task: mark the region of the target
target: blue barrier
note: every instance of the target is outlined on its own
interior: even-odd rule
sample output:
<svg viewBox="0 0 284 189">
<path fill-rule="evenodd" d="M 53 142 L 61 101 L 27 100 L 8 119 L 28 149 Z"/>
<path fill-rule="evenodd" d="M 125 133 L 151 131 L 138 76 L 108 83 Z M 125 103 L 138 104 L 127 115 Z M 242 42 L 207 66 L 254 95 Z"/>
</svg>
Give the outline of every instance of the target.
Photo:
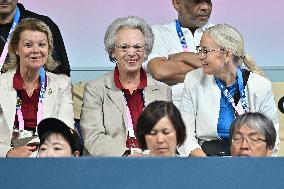
<svg viewBox="0 0 284 189">
<path fill-rule="evenodd" d="M 179 189 L 186 188 L 192 188 L 197 189 L 202 188 L 256 188 L 260 189 L 265 188 L 283 188 L 284 184 L 284 158 L 64 158 L 28 159 L 12 159 L 4 158 L 0 160 L 0 188 L 41 188 L 69 188 L 78 188 L 121 189 L 138 189 L 151 188 L 160 189 L 175 188 Z"/>
</svg>

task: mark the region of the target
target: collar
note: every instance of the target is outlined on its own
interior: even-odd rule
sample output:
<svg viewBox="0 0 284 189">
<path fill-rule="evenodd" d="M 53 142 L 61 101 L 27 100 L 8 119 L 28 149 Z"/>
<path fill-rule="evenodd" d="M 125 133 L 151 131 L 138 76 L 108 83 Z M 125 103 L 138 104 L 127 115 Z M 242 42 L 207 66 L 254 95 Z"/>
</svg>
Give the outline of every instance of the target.
<svg viewBox="0 0 284 189">
<path fill-rule="evenodd" d="M 142 67 L 141 66 L 140 73 L 140 82 L 137 88 L 138 89 L 144 89 L 147 85 L 147 77 L 146 73 Z M 119 71 L 116 65 L 114 72 L 114 80 L 115 86 L 119 89 L 125 89 L 121 83 L 119 79 Z"/>
<path fill-rule="evenodd" d="M 17 70 L 13 77 L 13 88 L 16 90 L 23 90 L 24 82 L 20 73 L 20 69 L 17 69 Z M 37 86 L 37 89 L 40 89 L 40 84 Z M 39 78 L 39 83 L 40 83 L 40 79 Z"/>
</svg>

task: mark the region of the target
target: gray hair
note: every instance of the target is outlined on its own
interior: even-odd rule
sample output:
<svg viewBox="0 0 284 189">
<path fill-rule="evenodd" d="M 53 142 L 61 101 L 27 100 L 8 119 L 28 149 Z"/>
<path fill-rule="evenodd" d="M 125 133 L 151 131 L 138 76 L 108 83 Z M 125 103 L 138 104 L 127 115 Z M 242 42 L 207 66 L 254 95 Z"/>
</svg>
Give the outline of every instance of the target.
<svg viewBox="0 0 284 189">
<path fill-rule="evenodd" d="M 268 117 L 261 113 L 257 112 L 248 112 L 239 116 L 231 123 L 230 132 L 230 138 L 232 139 L 233 134 L 237 128 L 241 127 L 245 124 L 248 127 L 254 130 L 255 130 L 265 136 L 266 144 L 267 144 L 267 148 L 272 149 L 275 147 L 276 137 L 276 131 L 273 123 Z"/>
<path fill-rule="evenodd" d="M 126 17 L 123 17 L 115 19 L 108 27 L 104 38 L 105 49 L 107 52 L 109 56 L 110 61 L 112 62 L 116 62 L 115 58 L 111 56 L 113 52 L 114 52 L 116 35 L 119 30 L 127 28 L 136 29 L 140 30 L 144 36 L 145 46 L 146 55 L 145 60 L 148 56 L 152 50 L 154 42 L 154 35 L 151 28 L 150 27 L 145 21 L 145 20 L 139 17 L 135 16 L 130 16 Z"/>
<path fill-rule="evenodd" d="M 257 66 L 253 58 L 249 55 L 245 53 L 244 46 L 244 40 L 240 32 L 235 28 L 227 24 L 219 24 L 211 27 L 206 31 L 214 42 L 222 49 L 229 51 L 233 54 L 233 62 L 238 64 L 241 66 L 242 63 L 244 63 L 246 67 L 247 68 L 251 71 L 263 76 L 264 74 Z"/>
</svg>

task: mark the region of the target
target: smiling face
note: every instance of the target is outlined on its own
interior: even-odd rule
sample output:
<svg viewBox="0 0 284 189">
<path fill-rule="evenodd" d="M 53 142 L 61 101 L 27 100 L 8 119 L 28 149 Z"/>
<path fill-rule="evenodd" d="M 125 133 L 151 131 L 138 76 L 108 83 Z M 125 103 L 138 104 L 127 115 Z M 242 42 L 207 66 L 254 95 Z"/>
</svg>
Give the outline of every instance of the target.
<svg viewBox="0 0 284 189">
<path fill-rule="evenodd" d="M 272 149 L 268 148 L 265 140 L 265 136 L 255 130 L 250 128 L 245 124 L 242 125 L 237 128 L 236 128 L 232 136 L 231 152 L 232 156 L 248 156 L 246 157 L 253 156 L 271 156 L 272 154 Z"/>
<path fill-rule="evenodd" d="M 211 38 L 209 34 L 205 32 L 202 37 L 200 43 L 201 48 L 206 50 L 205 51 L 204 56 L 199 55 L 202 65 L 203 71 L 205 74 L 212 75 L 217 75 L 215 76 L 221 75 L 225 72 L 227 72 L 226 62 L 228 62 L 230 61 L 230 57 L 226 54 L 227 51 L 220 50 L 220 48 Z"/>
<path fill-rule="evenodd" d="M 145 135 L 145 142 L 146 140 L 147 147 L 150 151 L 150 155 L 153 156 L 166 156 L 170 157 L 176 155 L 177 139 L 176 132 L 174 127 L 172 123 L 166 115 L 159 120 L 150 132 L 150 133 Z"/>
<path fill-rule="evenodd" d="M 173 0 L 173 4 L 175 8 L 178 12 L 179 16 L 178 16 L 181 23 L 183 27 L 192 28 L 197 28 L 202 26 L 206 24 L 208 21 L 211 14 L 212 8 L 212 4 L 211 0 Z"/>
<path fill-rule="evenodd" d="M 141 31 L 137 29 L 126 28 L 118 31 L 116 35 L 114 52 L 112 54 L 115 58 L 116 59 L 119 72 L 128 73 L 133 73 L 139 71 L 144 61 L 145 54 L 144 41 L 144 37 Z M 142 47 L 142 49 L 138 49 L 137 46 L 138 44 L 138 47 Z M 120 48 L 122 47 L 129 47 L 127 48 Z"/>
<path fill-rule="evenodd" d="M 19 56 L 20 62 L 20 68 L 22 69 L 39 70 L 41 66 L 42 66 L 46 63 L 48 56 L 48 49 L 49 51 L 48 40 L 46 34 L 42 32 L 26 30 L 27 31 L 23 31 L 20 35 L 20 40 L 18 46 L 16 50 L 16 54 Z"/>
</svg>

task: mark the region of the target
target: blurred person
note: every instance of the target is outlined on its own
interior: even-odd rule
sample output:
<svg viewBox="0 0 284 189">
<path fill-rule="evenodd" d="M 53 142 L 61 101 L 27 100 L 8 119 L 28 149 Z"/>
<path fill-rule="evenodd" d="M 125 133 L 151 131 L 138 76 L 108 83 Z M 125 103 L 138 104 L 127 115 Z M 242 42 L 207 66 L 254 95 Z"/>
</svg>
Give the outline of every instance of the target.
<svg viewBox="0 0 284 189">
<path fill-rule="evenodd" d="M 179 108 L 181 98 L 184 85 L 184 78 L 187 73 L 197 68 L 201 68 L 201 62 L 196 52 L 196 48 L 200 43 L 201 37 L 204 31 L 213 24 L 208 23 L 212 10 L 212 4 L 211 0 L 172 0 L 172 4 L 178 14 L 178 19 L 163 25 L 155 25 L 152 27 L 155 38 L 153 49 L 148 58 L 149 61 L 147 65 L 148 70 L 154 79 L 164 82 L 171 86 L 173 95 L 172 98 L 175 105 Z"/>
<path fill-rule="evenodd" d="M 276 138 L 276 131 L 273 123 L 268 117 L 261 113 L 255 112 L 249 112 L 239 116 L 232 122 L 230 130 L 231 148 L 231 152 L 232 156 L 270 156 L 273 154 L 273 150 L 275 146 Z"/>
<path fill-rule="evenodd" d="M 173 157 L 177 155 L 176 152 L 177 147 L 182 145 L 186 138 L 186 128 L 183 121 L 180 113 L 176 106 L 172 102 L 162 101 L 155 101 L 150 103 L 141 114 L 138 120 L 137 127 L 137 131 L 138 139 L 141 149 L 150 151 L 150 156 L 160 156 Z"/>
<path fill-rule="evenodd" d="M 22 4 L 18 3 L 18 0 L 0 0 L 0 49 L 1 53 L 0 66 L 0 70 L 5 61 L 7 62 L 9 61 L 8 54 L 8 44 L 12 33 L 16 26 L 22 19 L 27 18 L 36 18 L 44 22 L 50 29 L 52 33 L 53 37 L 53 46 L 54 50 L 53 55 L 53 59 L 57 62 L 58 66 L 51 72 L 58 74 L 64 74 L 70 77 L 70 67 L 67 55 L 62 36 L 58 27 L 48 16 L 40 15 L 36 13 L 26 10 Z M 3 71 L 7 71 L 4 68 Z"/>
<path fill-rule="evenodd" d="M 278 133 L 279 125 L 278 116 L 270 81 L 264 77 L 262 72 L 255 63 L 252 57 L 245 53 L 243 37 L 237 29 L 226 24 L 220 24 L 209 28 L 203 35 L 200 44 L 197 48 L 202 65 L 202 68 L 191 71 L 186 75 L 185 82 L 185 86 L 182 97 L 180 110 L 187 127 L 187 139 L 183 147 L 183 154 L 194 156 L 217 155 L 221 156 L 230 155 L 230 148 L 229 131 L 231 122 L 238 116 L 246 112 L 255 111 L 262 113 L 269 117 L 273 122 L 276 130 Z M 279 137 L 277 136 L 276 144 L 279 144 Z"/>
<path fill-rule="evenodd" d="M 119 18 L 113 21 L 108 27 L 104 38 L 105 48 L 109 56 L 110 61 L 116 63 L 114 71 L 110 72 L 95 80 L 87 83 L 85 87 L 83 103 L 81 114 L 80 124 L 85 146 L 84 154 L 95 156 L 118 156 L 129 155 L 129 151 L 139 149 L 137 138 L 136 125 L 138 117 L 145 107 L 151 102 L 157 100 L 171 100 L 171 89 L 165 84 L 155 80 L 146 74 L 142 67 L 142 64 L 152 49 L 154 37 L 151 29 L 142 18 L 133 16 Z"/>
<path fill-rule="evenodd" d="M 37 125 L 43 118 L 52 117 L 59 118 L 71 128 L 74 126 L 74 119 L 72 103 L 70 78 L 64 75 L 56 75 L 50 72 L 56 65 L 52 57 L 53 47 L 53 40 L 51 32 L 48 26 L 44 22 L 33 18 L 24 19 L 16 27 L 10 40 L 9 49 L 10 63 L 7 64 L 8 71 L 0 75 L 0 132 L 0 157 L 28 157 L 37 149 L 36 146 L 25 146 L 29 139 L 33 140 L 37 136 L 36 129 Z"/>
<path fill-rule="evenodd" d="M 46 118 L 39 123 L 38 128 L 38 135 L 40 140 L 39 149 L 39 157 L 78 157 L 82 155 L 82 149 L 79 136 L 76 131 L 67 126 L 65 123 L 60 120 L 56 118 Z"/>
</svg>

